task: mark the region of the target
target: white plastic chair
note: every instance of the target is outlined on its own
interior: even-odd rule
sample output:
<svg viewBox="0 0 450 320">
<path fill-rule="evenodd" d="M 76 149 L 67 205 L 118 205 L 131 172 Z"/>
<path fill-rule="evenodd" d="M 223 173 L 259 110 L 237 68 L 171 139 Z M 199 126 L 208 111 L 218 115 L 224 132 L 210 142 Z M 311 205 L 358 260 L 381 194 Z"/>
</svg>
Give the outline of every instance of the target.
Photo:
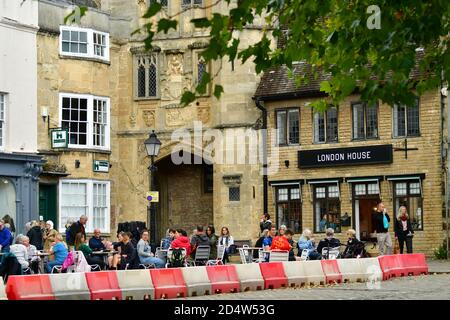
<svg viewBox="0 0 450 320">
<path fill-rule="evenodd" d="M 322 251 L 322 259 L 327 260 L 336 260 L 340 253 L 340 248 L 338 247 L 334 247 L 336 248 L 323 248 Z"/>
<path fill-rule="evenodd" d="M 223 265 L 223 261 L 225 252 L 225 246 L 219 245 L 217 247 L 217 257 L 216 259 L 208 260 L 206 264 L 207 266 L 222 265 Z"/>
<path fill-rule="evenodd" d="M 300 259 L 301 261 L 305 261 L 309 260 L 309 250 L 307 249 L 303 249 L 301 254 Z"/>
<path fill-rule="evenodd" d="M 276 262 L 285 261 L 289 261 L 289 251 L 281 251 L 275 250 L 270 252 L 269 261 L 270 262 Z"/>
</svg>

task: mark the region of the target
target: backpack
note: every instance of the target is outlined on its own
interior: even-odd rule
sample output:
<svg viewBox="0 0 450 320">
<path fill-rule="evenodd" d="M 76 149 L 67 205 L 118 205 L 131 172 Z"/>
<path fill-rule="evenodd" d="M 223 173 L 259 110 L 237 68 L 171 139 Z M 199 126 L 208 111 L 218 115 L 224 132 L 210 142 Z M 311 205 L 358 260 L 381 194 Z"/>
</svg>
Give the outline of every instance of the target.
<svg viewBox="0 0 450 320">
<path fill-rule="evenodd" d="M 168 258 L 170 267 L 183 267 L 184 265 L 185 256 L 184 251 L 182 248 L 174 248 L 173 250 L 172 248 L 172 253 Z"/>
</svg>

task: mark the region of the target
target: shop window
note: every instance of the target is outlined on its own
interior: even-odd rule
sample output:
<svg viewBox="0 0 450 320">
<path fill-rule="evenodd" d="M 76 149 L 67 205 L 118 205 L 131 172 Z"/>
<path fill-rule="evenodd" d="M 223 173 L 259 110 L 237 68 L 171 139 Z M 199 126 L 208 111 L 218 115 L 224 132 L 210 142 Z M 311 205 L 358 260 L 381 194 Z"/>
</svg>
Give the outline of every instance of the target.
<svg viewBox="0 0 450 320">
<path fill-rule="evenodd" d="M 240 201 L 240 187 L 229 187 L 229 201 Z"/>
<path fill-rule="evenodd" d="M 0 176 L 0 208 L 1 218 L 6 215 L 9 215 L 14 221 L 17 225 L 16 214 L 16 205 L 17 207 L 16 198 L 16 190 L 13 182 L 9 179 Z"/>
<path fill-rule="evenodd" d="M 88 58 L 96 58 L 109 61 L 109 35 L 110 34 L 90 29 L 67 26 L 60 26 L 60 55 Z"/>
<path fill-rule="evenodd" d="M 0 149 L 4 148 L 5 144 L 6 121 L 6 94 L 4 93 L 0 93 Z"/>
<path fill-rule="evenodd" d="M 314 121 L 313 127 L 314 133 L 314 143 L 327 143 L 338 142 L 338 110 L 334 107 L 330 107 L 327 111 L 323 112 L 315 112 L 313 117 Z"/>
<path fill-rule="evenodd" d="M 285 225 L 295 233 L 298 234 L 302 232 L 302 208 L 301 203 L 300 190 L 299 186 L 288 186 L 277 188 L 276 206 L 277 210 L 277 226 Z"/>
<path fill-rule="evenodd" d="M 110 101 L 109 98 L 99 97 L 88 95 L 60 94 L 61 116 L 61 128 L 69 130 L 69 147 L 74 148 L 79 148 L 81 147 L 88 148 L 109 149 L 109 141 L 110 137 L 109 130 L 109 105 Z"/>
<path fill-rule="evenodd" d="M 411 106 L 399 105 L 395 104 L 393 110 L 393 121 L 394 137 L 414 137 L 420 135 L 419 118 L 420 109 L 419 108 L 419 99 L 416 99 L 416 103 Z"/>
<path fill-rule="evenodd" d="M 352 119 L 353 127 L 353 139 L 372 139 L 378 137 L 378 109 L 377 105 L 369 106 L 365 103 L 360 102 L 352 104 L 352 109 L 353 121 Z"/>
<path fill-rule="evenodd" d="M 336 185 L 326 185 L 322 186 L 314 186 L 314 218 L 315 232 L 324 232 L 328 228 L 332 228 L 337 233 L 341 232 L 340 202 L 339 193 L 339 187 Z"/>
<path fill-rule="evenodd" d="M 135 61 L 134 74 L 135 99 L 150 99 L 159 97 L 158 72 L 158 62 L 156 54 L 148 54 L 143 55 L 137 55 L 134 57 Z"/>
<path fill-rule="evenodd" d="M 110 183 L 106 181 L 80 180 L 60 180 L 59 218 L 59 231 L 64 233 L 66 224 L 68 220 L 77 221 L 81 215 L 87 215 L 88 220 L 86 231 L 91 233 L 95 228 L 99 228 L 102 232 L 109 233 L 110 209 Z"/>
<path fill-rule="evenodd" d="M 275 111 L 276 117 L 276 124 L 278 141 L 278 145 L 299 145 L 299 110 L 296 108 L 291 108 L 289 109 L 278 109 Z"/>
<path fill-rule="evenodd" d="M 399 208 L 402 206 L 406 207 L 412 226 L 414 230 L 423 230 L 423 200 L 421 188 L 421 183 L 418 181 L 404 181 L 400 182 L 394 182 L 394 196 L 395 212 L 395 216 L 397 216 Z"/>
</svg>

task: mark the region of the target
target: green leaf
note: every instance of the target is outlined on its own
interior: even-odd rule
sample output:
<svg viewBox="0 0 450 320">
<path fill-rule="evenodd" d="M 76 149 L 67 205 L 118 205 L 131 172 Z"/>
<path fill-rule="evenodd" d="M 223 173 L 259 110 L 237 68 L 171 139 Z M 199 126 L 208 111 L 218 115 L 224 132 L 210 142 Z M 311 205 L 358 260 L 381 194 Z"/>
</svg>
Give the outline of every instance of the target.
<svg viewBox="0 0 450 320">
<path fill-rule="evenodd" d="M 68 15 L 64 18 L 64 24 L 68 24 L 68 22 L 73 22 L 78 23 L 81 21 L 75 21 L 80 19 L 85 16 L 88 9 L 86 6 L 76 6 L 74 10 Z M 77 12 L 78 10 L 79 12 L 79 13 Z"/>
<path fill-rule="evenodd" d="M 170 20 L 163 18 L 158 21 L 158 26 L 157 31 L 160 32 L 162 31 L 167 34 L 170 29 L 172 29 L 176 30 L 177 25 L 177 21 L 175 20 Z"/>
<path fill-rule="evenodd" d="M 320 84 L 320 91 L 330 94 L 329 93 L 332 91 L 331 86 L 329 82 L 330 81 L 322 81 Z"/>
<path fill-rule="evenodd" d="M 181 100 L 181 104 L 182 106 L 186 106 L 195 101 L 196 97 L 194 93 L 190 91 L 185 91 L 182 95 Z"/>
<path fill-rule="evenodd" d="M 153 2 L 149 7 L 147 11 L 143 16 L 143 18 L 150 18 L 157 14 L 162 8 L 161 4 L 157 2 Z"/>
<path fill-rule="evenodd" d="M 221 94 L 225 91 L 224 90 L 222 86 L 220 85 L 215 85 L 214 90 L 214 96 L 218 99 L 220 99 Z"/>
</svg>

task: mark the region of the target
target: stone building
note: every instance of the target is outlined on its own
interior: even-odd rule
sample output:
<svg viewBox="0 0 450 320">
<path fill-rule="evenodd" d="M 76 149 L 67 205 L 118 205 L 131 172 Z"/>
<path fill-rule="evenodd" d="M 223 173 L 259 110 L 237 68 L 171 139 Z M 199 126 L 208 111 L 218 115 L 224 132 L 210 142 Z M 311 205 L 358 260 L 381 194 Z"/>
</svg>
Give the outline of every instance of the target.
<svg viewBox="0 0 450 320">
<path fill-rule="evenodd" d="M 165 1 L 161 16 L 174 15 L 178 12 L 178 28 L 165 35 L 158 35 L 150 52 L 145 50 L 142 34 L 130 35 L 146 22 L 141 18 L 150 3 L 146 0 L 111 0 L 93 1 L 39 0 L 39 30 L 37 38 L 38 58 L 38 149 L 47 161 L 41 176 L 40 191 L 41 215 L 55 220 L 62 232 L 67 219 L 77 219 L 82 212 L 88 215 L 88 232 L 99 226 L 104 233 L 114 236 L 118 223 L 125 221 L 148 221 L 146 193 L 149 189 L 149 160 L 143 143 L 153 129 L 163 143 L 157 160 L 157 189 L 160 193 L 157 217 L 157 238 L 162 237 L 168 227 L 181 227 L 191 231 L 197 224 L 213 224 L 218 228 L 227 225 L 236 239 L 255 239 L 258 235 L 258 218 L 262 209 L 262 182 L 259 162 L 249 165 L 244 162 L 227 161 L 212 163 L 202 160 L 205 151 L 214 140 L 211 136 L 225 136 L 225 147 L 232 159 L 240 153 L 234 149 L 241 143 L 235 138 L 236 132 L 254 128 L 261 116 L 252 99 L 259 80 L 251 63 L 233 65 L 225 61 L 206 64 L 199 55 L 207 40 L 207 32 L 193 28 L 189 21 L 195 17 L 211 16 L 215 12 L 230 10 L 225 1 L 211 7 L 212 0 L 177 0 Z M 215 76 L 213 83 L 223 85 L 225 93 L 219 101 L 212 95 L 211 88 L 193 104 L 183 107 L 178 103 L 183 91 L 194 87 L 206 70 Z M 241 32 L 242 45 L 259 40 L 261 24 L 256 24 Z M 77 19 L 76 14 L 69 24 L 64 24 L 64 19 L 77 3 L 89 6 L 86 16 Z M 68 134 L 68 146 L 60 149 L 52 147 L 51 129 L 61 130 L 54 133 Z M 172 151 L 186 160 L 184 164 L 177 165 L 172 159 Z M 102 171 L 94 170 L 98 164 L 102 165 Z"/>
<path fill-rule="evenodd" d="M 414 250 L 430 254 L 443 242 L 443 209 L 445 202 L 445 178 L 444 174 L 445 154 L 444 120 L 447 106 L 438 89 L 430 91 L 421 96 L 415 105 L 406 107 L 401 105 L 390 106 L 382 103 L 370 107 L 355 95 L 350 96 L 336 108 L 329 109 L 324 113 L 315 112 L 309 104 L 324 95 L 319 89 L 320 79 L 311 79 L 309 84 L 297 88 L 284 67 L 264 74 L 255 95 L 264 105 L 268 116 L 267 121 L 269 130 L 276 131 L 277 140 L 267 144 L 269 154 L 276 150 L 279 157 L 279 171 L 268 176 L 269 191 L 268 195 L 269 211 L 278 225 L 285 224 L 299 234 L 305 228 L 310 228 L 320 239 L 327 227 L 335 228 L 338 238 L 345 240 L 345 232 L 350 228 L 356 229 L 358 237 L 363 240 L 372 240 L 374 229 L 372 215 L 378 201 L 383 200 L 391 217 L 396 216 L 399 206 L 403 205 L 407 207 L 415 233 L 413 242 Z M 302 64 L 296 64 L 294 74 L 301 74 L 305 70 Z M 393 234 L 393 222 L 389 228 Z"/>
<path fill-rule="evenodd" d="M 37 23 L 38 17 L 37 1 L 28 1 L 22 4 L 18 1 L 0 0 L 0 56 L 0 218 L 9 215 L 13 219 L 16 233 L 23 232 L 25 223 L 37 216 L 37 204 L 38 177 L 42 170 L 42 159 L 37 154 L 37 133 L 36 114 L 37 104 L 36 91 L 37 87 L 36 44 Z"/>
</svg>

